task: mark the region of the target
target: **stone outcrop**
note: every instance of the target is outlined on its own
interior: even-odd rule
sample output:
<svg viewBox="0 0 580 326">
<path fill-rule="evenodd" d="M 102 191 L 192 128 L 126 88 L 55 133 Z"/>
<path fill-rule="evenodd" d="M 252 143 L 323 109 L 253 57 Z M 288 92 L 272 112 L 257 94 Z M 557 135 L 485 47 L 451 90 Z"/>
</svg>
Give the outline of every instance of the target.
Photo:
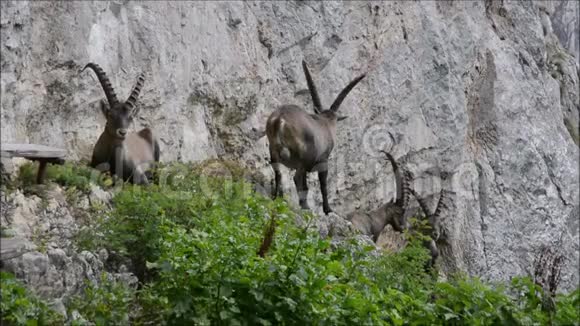
<svg viewBox="0 0 580 326">
<path fill-rule="evenodd" d="M 103 204 L 107 204 L 111 194 L 104 195 L 104 191 L 95 187 L 89 195 L 82 195 L 77 202 L 72 203 L 67 200 L 64 190 L 56 185 L 41 187 L 42 195 L 24 194 L 19 189 L 9 194 L 2 192 L 2 208 L 0 216 L 2 228 L 0 255 L 3 270 L 10 272 L 20 279 L 38 295 L 48 300 L 52 307 L 66 316 L 63 302 L 78 292 L 88 282 L 99 284 L 102 272 L 109 278 L 120 280 L 130 286 L 137 286 L 137 278 L 121 266 L 118 271 L 113 271 L 107 264 L 108 253 L 104 248 L 94 253 L 77 248 L 74 237 L 78 234 L 79 228 L 87 222 L 82 220 L 90 204 L 99 201 Z"/>
</svg>

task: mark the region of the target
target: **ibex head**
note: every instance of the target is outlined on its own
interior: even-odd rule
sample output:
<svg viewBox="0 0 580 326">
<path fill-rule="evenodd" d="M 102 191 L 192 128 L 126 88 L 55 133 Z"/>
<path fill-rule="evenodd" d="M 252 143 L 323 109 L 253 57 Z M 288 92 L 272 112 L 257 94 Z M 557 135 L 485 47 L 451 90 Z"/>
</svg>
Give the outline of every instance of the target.
<svg viewBox="0 0 580 326">
<path fill-rule="evenodd" d="M 143 73 L 139 75 L 136 83 L 130 95 L 126 101 L 122 102 L 118 100 L 113 87 L 109 79 L 103 69 L 95 63 L 88 63 L 81 72 L 87 68 L 91 68 L 95 72 L 106 95 L 107 101 L 101 101 L 100 106 L 102 112 L 105 116 L 107 121 L 105 130 L 110 136 L 123 141 L 128 134 L 128 130 L 134 118 L 139 112 L 136 102 L 144 82 L 145 74 Z"/>
<path fill-rule="evenodd" d="M 349 93 L 367 74 L 363 74 L 356 78 L 347 85 L 341 92 L 337 97 L 329 109 L 325 110 L 323 108 L 315 85 L 311 75 L 308 69 L 306 62 L 303 59 L 302 64 L 303 68 L 306 78 L 308 87 L 311 94 L 314 106 L 314 110 L 316 115 L 320 117 L 328 120 L 333 123 L 343 120 L 347 118 L 347 116 L 342 116 L 338 115 L 338 110 L 343 101 Z"/>
</svg>

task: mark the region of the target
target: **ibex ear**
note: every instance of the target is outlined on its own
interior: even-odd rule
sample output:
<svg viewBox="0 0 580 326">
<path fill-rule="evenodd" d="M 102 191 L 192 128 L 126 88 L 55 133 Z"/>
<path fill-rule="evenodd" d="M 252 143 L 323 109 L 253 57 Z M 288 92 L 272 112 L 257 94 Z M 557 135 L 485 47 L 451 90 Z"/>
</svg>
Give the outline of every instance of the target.
<svg viewBox="0 0 580 326">
<path fill-rule="evenodd" d="M 110 107 L 107 101 L 103 99 L 102 98 L 99 105 L 102 112 L 105 116 L 106 117 L 108 117 L 110 112 Z"/>
<path fill-rule="evenodd" d="M 347 116 L 338 116 L 337 119 L 337 121 L 341 121 L 346 119 L 349 117 Z"/>
</svg>

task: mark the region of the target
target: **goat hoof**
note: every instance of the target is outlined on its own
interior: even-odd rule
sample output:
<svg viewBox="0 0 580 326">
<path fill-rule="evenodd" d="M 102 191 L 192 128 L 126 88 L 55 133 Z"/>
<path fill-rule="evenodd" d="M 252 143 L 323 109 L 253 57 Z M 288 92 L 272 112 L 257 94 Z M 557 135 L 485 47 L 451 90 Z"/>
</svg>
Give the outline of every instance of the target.
<svg viewBox="0 0 580 326">
<path fill-rule="evenodd" d="M 323 210 L 326 216 L 327 214 L 328 216 L 328 214 L 333 212 L 333 210 L 329 208 L 323 208 Z"/>
</svg>

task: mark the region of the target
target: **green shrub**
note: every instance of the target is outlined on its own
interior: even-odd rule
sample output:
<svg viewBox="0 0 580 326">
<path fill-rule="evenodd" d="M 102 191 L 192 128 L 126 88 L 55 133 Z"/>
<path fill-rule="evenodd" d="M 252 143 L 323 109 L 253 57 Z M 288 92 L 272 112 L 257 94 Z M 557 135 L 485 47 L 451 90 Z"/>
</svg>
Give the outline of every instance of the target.
<svg viewBox="0 0 580 326">
<path fill-rule="evenodd" d="M 113 182 L 110 176 L 106 174 L 102 174 L 86 165 L 76 163 L 68 162 L 62 165 L 48 164 L 45 173 L 45 182 L 53 182 L 71 189 L 76 189 L 83 192 L 90 192 L 90 184 L 93 183 L 105 188 L 111 186 Z M 20 166 L 18 174 L 12 185 L 13 188 L 20 188 L 35 193 L 36 183 L 36 179 L 38 171 L 38 162 L 28 162 Z"/>
<path fill-rule="evenodd" d="M 162 233 L 159 228 L 168 221 L 191 229 L 210 212 L 217 212 L 222 215 L 233 214 L 230 218 L 235 218 L 244 208 L 244 198 L 251 197 L 251 186 L 244 182 L 239 181 L 245 174 L 230 167 L 229 178 L 217 177 L 200 174 L 200 171 L 215 171 L 224 167 L 213 163 L 213 168 L 200 168 L 201 164 L 196 165 L 180 164 L 159 167 L 156 172 L 161 179 L 158 183 L 145 187 L 125 185 L 113 200 L 116 210 L 107 213 L 108 218 L 103 218 L 104 222 L 93 234 L 92 239 L 83 238 L 83 247 L 89 249 L 104 247 L 131 259 L 136 273 L 143 282 L 151 276 L 146 267 L 146 262 L 155 260 L 159 255 L 158 250 Z M 261 202 L 271 205 L 271 201 L 261 197 Z M 256 221 L 264 215 L 253 215 L 253 219 Z"/>
<path fill-rule="evenodd" d="M 98 287 L 91 283 L 87 282 L 81 294 L 74 297 L 68 307 L 69 315 L 75 310 L 79 312 L 84 319 L 92 322 L 96 325 L 128 325 L 135 298 L 135 292 L 123 284 L 109 279 L 102 273 Z M 80 324 L 73 322 L 73 325 Z"/>
<path fill-rule="evenodd" d="M 3 325 L 62 325 L 64 321 L 63 316 L 48 308 L 46 304 L 27 291 L 25 287 L 11 274 L 4 272 L 0 272 L 1 284 L 1 320 Z"/>
<path fill-rule="evenodd" d="M 580 325 L 580 289 L 577 289 L 571 293 L 567 295 L 560 294 L 556 296 L 556 310 L 555 314 L 553 318 L 554 325 Z"/>
<path fill-rule="evenodd" d="M 87 249 L 108 248 L 111 255 L 130 262 L 141 282 L 141 287 L 136 293 L 118 284 L 104 282 L 99 288 L 89 286 L 68 308 L 77 310 L 89 321 L 97 324 L 200 325 L 578 325 L 579 291 L 553 298 L 547 296 L 529 278 L 516 278 L 509 284 L 487 284 L 475 278 L 457 276 L 446 282 L 439 282 L 423 269 L 430 255 L 421 245 L 423 238 L 419 235 L 410 235 L 410 245 L 397 254 L 377 253 L 374 249 L 352 238 L 338 243 L 321 238 L 316 230 L 308 227 L 315 217 L 307 215 L 301 217 L 308 225 L 298 225 L 296 213 L 281 199 L 273 201 L 253 192 L 244 170 L 214 162 L 196 164 L 161 165 L 155 172 L 156 184 L 145 187 L 126 185 L 114 196 L 112 210 L 102 210 L 92 220 L 94 226 L 83 235 L 82 246 Z M 555 311 L 544 308 L 546 300 L 553 300 Z M 265 234 L 273 235 L 273 241 L 264 241 Z M 67 184 L 79 187 L 79 182 L 71 181 Z M 65 175 L 78 173 L 72 170 Z"/>
<path fill-rule="evenodd" d="M 438 282 L 422 268 L 429 259 L 429 253 L 420 245 L 422 238 L 416 235 L 412 236 L 411 245 L 398 254 L 371 255 L 371 249 L 353 240 L 333 245 L 327 239 L 321 239 L 316 231 L 297 226 L 295 213 L 281 200 L 272 201 L 250 191 L 240 174 L 231 173 L 224 179 L 213 169 L 203 168 L 204 174 L 190 165 L 166 166 L 164 186 L 126 187 L 114 198 L 115 208 L 100 230 L 102 244 L 132 260 L 144 285 L 137 298 L 143 312 L 133 322 L 176 325 L 187 324 L 212 325 L 252 325 L 256 324 L 319 325 L 521 325 L 544 324 L 550 316 L 538 307 L 533 296 L 513 297 L 514 292 L 523 293 L 517 282 L 507 288 L 487 285 L 474 278 L 457 277 L 449 282 Z M 257 253 L 272 216 L 276 222 L 275 240 L 263 259 Z M 570 322 L 575 316 L 568 296 L 558 301 L 561 318 Z"/>
<path fill-rule="evenodd" d="M 38 167 L 38 163 L 28 162 L 19 167 L 18 175 L 15 181 L 15 186 L 23 188 L 28 187 L 35 184 L 37 175 Z"/>
<path fill-rule="evenodd" d="M 106 174 L 102 174 L 86 165 L 70 163 L 67 162 L 63 165 L 49 165 L 46 172 L 46 179 L 53 181 L 59 185 L 71 188 L 73 187 L 81 191 L 86 192 L 90 191 L 90 185 L 93 183 L 102 187 L 108 187 L 112 185 L 112 179 Z"/>
</svg>

